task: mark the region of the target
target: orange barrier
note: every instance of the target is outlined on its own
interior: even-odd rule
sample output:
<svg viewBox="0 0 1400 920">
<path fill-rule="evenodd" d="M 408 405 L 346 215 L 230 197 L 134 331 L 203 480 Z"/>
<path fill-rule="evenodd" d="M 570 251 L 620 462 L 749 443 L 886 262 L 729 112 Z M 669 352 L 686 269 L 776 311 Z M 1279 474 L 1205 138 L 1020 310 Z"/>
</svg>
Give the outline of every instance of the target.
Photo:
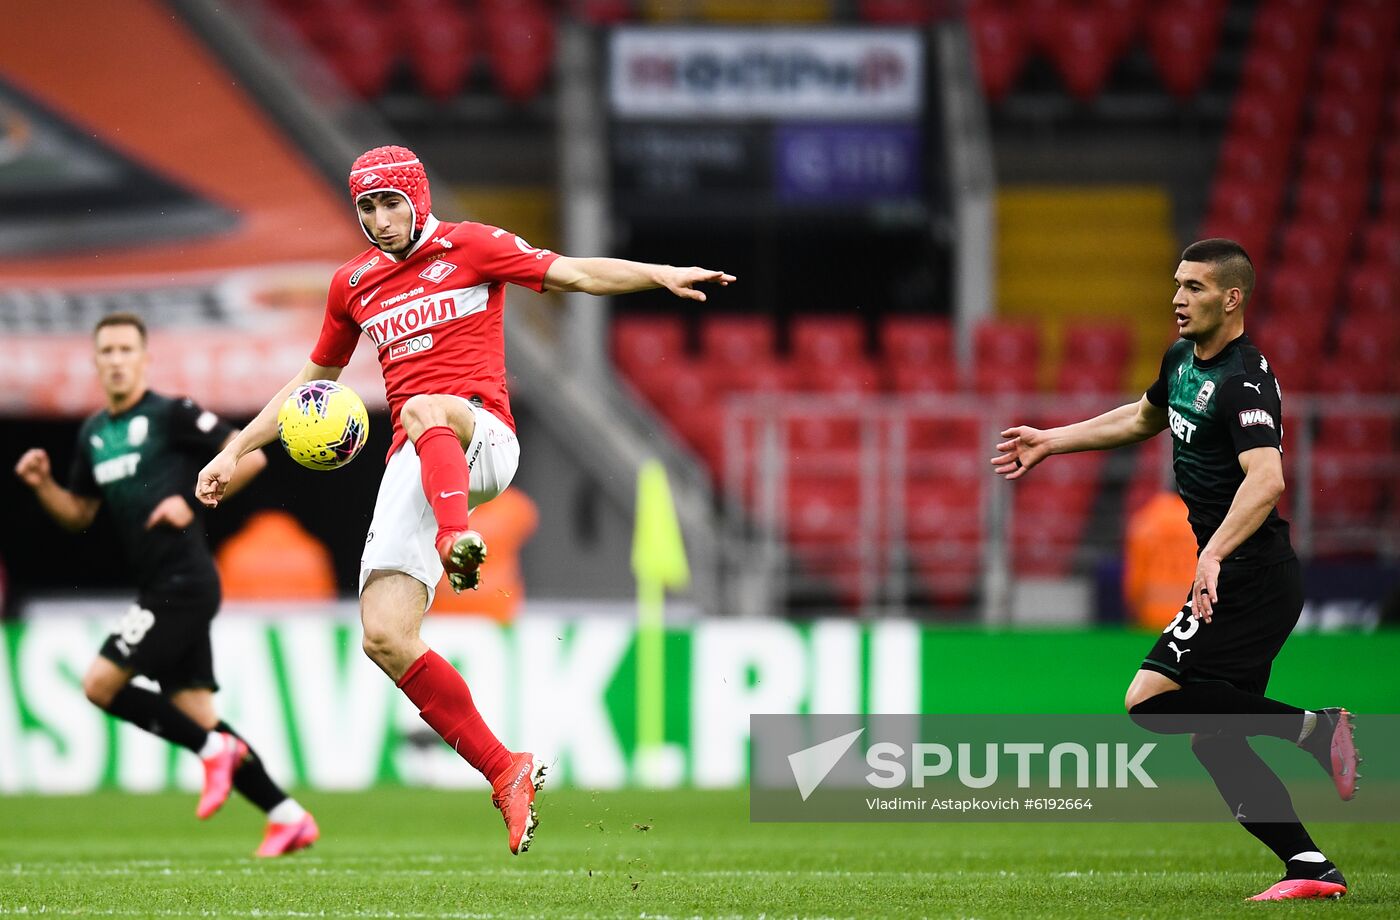
<svg viewBox="0 0 1400 920">
<path fill-rule="evenodd" d="M 1196 539 L 1187 519 L 1187 508 L 1175 492 L 1160 492 L 1129 517 L 1125 547 L 1124 595 L 1131 623 L 1146 629 L 1162 629 L 1181 608 L 1194 577 L 1196 562 Z"/>
<path fill-rule="evenodd" d="M 430 611 L 434 613 L 465 614 L 487 616 L 500 622 L 513 621 L 524 598 L 524 581 L 519 559 L 520 551 L 538 526 L 539 517 L 537 505 L 518 488 L 509 488 L 501 495 L 471 512 L 470 526 L 483 535 L 490 554 L 481 570 L 481 584 L 477 590 L 454 595 L 445 577 L 440 581 Z"/>
<path fill-rule="evenodd" d="M 226 600 L 315 600 L 332 599 L 337 595 L 331 554 L 326 546 L 306 531 L 294 517 L 283 511 L 267 510 L 254 513 L 243 528 L 224 543 L 215 555 Z"/>
</svg>

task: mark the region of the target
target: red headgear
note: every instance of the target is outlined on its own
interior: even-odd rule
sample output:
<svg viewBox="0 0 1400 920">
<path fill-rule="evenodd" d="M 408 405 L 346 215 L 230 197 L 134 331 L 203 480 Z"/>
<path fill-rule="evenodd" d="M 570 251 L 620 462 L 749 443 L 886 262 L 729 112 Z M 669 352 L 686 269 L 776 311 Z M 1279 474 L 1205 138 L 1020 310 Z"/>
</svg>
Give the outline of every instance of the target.
<svg viewBox="0 0 1400 920">
<path fill-rule="evenodd" d="M 356 206 L 361 197 L 377 192 L 392 191 L 400 194 L 409 202 L 413 218 L 413 236 L 416 240 L 426 223 L 432 205 L 427 175 L 418 157 L 410 150 L 401 146 L 383 146 L 369 150 L 355 160 L 349 175 L 349 189 Z M 373 236 L 361 223 L 362 229 L 374 244 Z"/>
</svg>

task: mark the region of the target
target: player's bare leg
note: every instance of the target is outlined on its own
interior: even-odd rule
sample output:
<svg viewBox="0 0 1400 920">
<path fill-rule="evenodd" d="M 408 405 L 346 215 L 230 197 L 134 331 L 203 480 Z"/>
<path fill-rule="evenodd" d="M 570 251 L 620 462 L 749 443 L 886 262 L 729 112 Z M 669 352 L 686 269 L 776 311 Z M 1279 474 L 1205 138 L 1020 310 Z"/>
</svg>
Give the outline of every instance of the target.
<svg viewBox="0 0 1400 920">
<path fill-rule="evenodd" d="M 204 765 L 205 782 L 196 813 L 201 820 L 212 816 L 225 802 L 232 788 L 234 771 L 248 752 L 247 744 L 233 734 L 203 725 L 162 695 L 130 685 L 133 672 L 100 655 L 94 659 L 83 679 L 84 691 L 90 701 L 111 714 L 197 754 Z"/>
<path fill-rule="evenodd" d="M 477 587 L 480 581 L 479 569 L 486 556 L 486 546 L 480 535 L 468 529 L 470 467 L 463 452 L 475 433 L 475 415 L 464 400 L 456 396 L 420 394 L 407 399 L 400 416 L 404 431 L 418 452 L 423 489 L 439 525 L 435 544 L 452 588 L 456 592 Z"/>
<path fill-rule="evenodd" d="M 312 815 L 272 780 L 259 756 L 252 746 L 218 715 L 213 692 L 204 688 L 192 688 L 172 693 L 169 698 L 174 706 L 208 731 L 222 733 L 242 742 L 246 751 L 233 768 L 231 780 L 233 788 L 268 816 L 263 839 L 255 852 L 258 857 L 272 857 L 285 855 L 310 847 L 319 837 L 319 829 Z"/>
<path fill-rule="evenodd" d="M 431 650 L 421 638 L 420 627 L 427 600 L 426 586 L 401 572 L 378 570 L 370 573 L 360 597 L 364 652 L 388 675 L 419 710 L 421 718 L 461 756 L 493 784 L 493 804 L 500 809 L 507 826 L 511 852 L 523 852 L 528 846 L 538 820 L 533 803 L 535 791 L 542 785 L 544 769 L 535 765 L 533 755 L 526 753 L 511 754 L 493 734 L 476 707 L 465 681 L 452 665 Z"/>
</svg>

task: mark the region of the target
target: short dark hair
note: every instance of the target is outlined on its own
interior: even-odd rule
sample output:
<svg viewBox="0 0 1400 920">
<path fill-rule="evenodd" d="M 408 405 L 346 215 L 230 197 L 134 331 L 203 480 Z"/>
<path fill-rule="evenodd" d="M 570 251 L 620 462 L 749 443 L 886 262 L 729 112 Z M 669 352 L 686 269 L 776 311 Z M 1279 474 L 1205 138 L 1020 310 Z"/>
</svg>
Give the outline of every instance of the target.
<svg viewBox="0 0 1400 920">
<path fill-rule="evenodd" d="M 143 320 L 137 314 L 129 312 L 116 312 L 103 316 L 96 324 L 93 329 L 94 338 L 102 328 L 113 326 L 132 326 L 138 330 L 143 346 L 147 341 L 147 329 Z"/>
<path fill-rule="evenodd" d="M 1212 238 L 1194 242 L 1185 249 L 1180 257 L 1182 261 L 1205 263 L 1211 265 L 1216 281 L 1226 288 L 1237 287 L 1242 291 L 1244 304 L 1248 303 L 1255 285 L 1255 273 L 1252 261 L 1243 247 L 1237 241 L 1221 238 Z"/>
</svg>

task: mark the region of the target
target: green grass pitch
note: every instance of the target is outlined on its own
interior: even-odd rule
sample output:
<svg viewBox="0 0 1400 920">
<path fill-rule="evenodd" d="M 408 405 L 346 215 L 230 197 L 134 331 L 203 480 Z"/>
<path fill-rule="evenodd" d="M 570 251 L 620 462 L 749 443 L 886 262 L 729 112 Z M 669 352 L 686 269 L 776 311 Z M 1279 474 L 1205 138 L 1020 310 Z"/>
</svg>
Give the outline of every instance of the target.
<svg viewBox="0 0 1400 920">
<path fill-rule="evenodd" d="M 207 824 L 194 820 L 194 795 L 0 798 L 0 916 L 211 918 L 940 917 L 1395 917 L 1400 910 L 1400 825 L 1316 826 L 1314 836 L 1347 873 L 1352 893 L 1337 903 L 1244 904 L 1242 899 L 1275 881 L 1276 861 L 1255 841 L 1233 825 L 1000 824 L 836 825 L 750 824 L 745 792 L 543 792 L 541 829 L 529 854 L 509 856 L 502 824 L 484 792 L 456 793 L 391 788 L 369 793 L 302 795 L 321 823 L 323 840 L 308 852 L 269 862 L 250 857 L 261 833 L 261 816 L 237 799 Z"/>
</svg>

